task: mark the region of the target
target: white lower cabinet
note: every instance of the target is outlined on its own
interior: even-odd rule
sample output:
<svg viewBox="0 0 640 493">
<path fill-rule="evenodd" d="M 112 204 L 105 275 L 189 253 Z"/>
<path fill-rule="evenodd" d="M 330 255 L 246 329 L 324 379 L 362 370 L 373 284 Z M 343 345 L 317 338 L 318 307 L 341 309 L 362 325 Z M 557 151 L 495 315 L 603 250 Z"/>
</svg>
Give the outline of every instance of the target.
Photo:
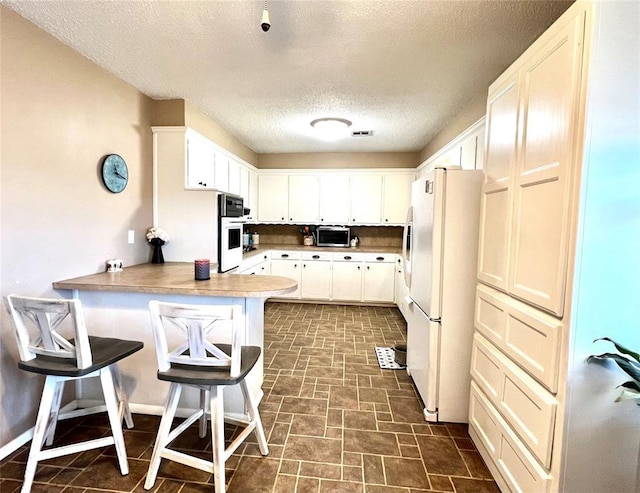
<svg viewBox="0 0 640 493">
<path fill-rule="evenodd" d="M 261 254 L 263 255 L 254 256 L 244 260 L 238 268 L 237 274 L 246 275 L 268 275 L 270 271 L 269 266 L 269 254 Z"/>
<path fill-rule="evenodd" d="M 295 280 L 298 284 L 298 288 L 294 291 L 290 293 L 279 296 L 285 298 L 300 299 L 301 269 L 301 263 L 300 254 L 296 252 L 280 251 L 272 251 L 271 256 L 271 263 L 270 265 L 271 271 L 270 275 L 290 278 Z"/>
<path fill-rule="evenodd" d="M 339 261 L 334 260 L 333 264 L 332 279 L 332 300 L 337 301 L 360 301 L 362 297 L 362 277 L 363 275 L 362 262 L 349 260 Z"/>
<path fill-rule="evenodd" d="M 527 493 L 546 493 L 550 491 L 551 483 L 551 477 L 538 463 L 534 457 L 522 444 L 521 440 L 517 437 L 492 404 L 479 388 L 473 380 L 470 393 L 469 432 L 482 455 L 487 455 L 493 460 L 487 463 L 494 476 L 503 490 L 508 491 Z"/>
<path fill-rule="evenodd" d="M 404 269 L 401 256 L 398 256 L 395 265 L 395 297 L 394 301 L 397 306 L 404 317 L 406 321 L 409 317 L 408 310 L 407 296 L 409 295 L 409 289 L 405 281 L 404 274 Z"/>
<path fill-rule="evenodd" d="M 475 382 L 495 408 L 499 410 L 505 420 L 543 466 L 549 468 L 550 464 L 557 406 L 557 400 L 525 372 L 512 362 L 481 335 L 476 333 L 473 344 L 471 363 L 471 374 Z"/>
<path fill-rule="evenodd" d="M 394 303 L 395 295 L 397 255 L 393 254 L 353 252 L 347 249 L 339 253 L 335 252 L 319 251 L 274 250 L 270 252 L 270 275 L 288 277 L 298 281 L 298 289 L 293 293 L 280 297 L 285 298 L 325 301 L 351 302 Z"/>
<path fill-rule="evenodd" d="M 302 260 L 301 281 L 300 290 L 302 299 L 309 299 L 328 300 L 331 298 L 332 278 L 332 264 L 330 254 L 324 253 L 313 254 L 311 253 L 302 253 Z"/>
<path fill-rule="evenodd" d="M 362 301 L 379 302 L 393 302 L 395 293 L 395 255 L 374 255 L 372 259 L 368 259 L 364 262 L 363 271 L 363 288 Z"/>
</svg>

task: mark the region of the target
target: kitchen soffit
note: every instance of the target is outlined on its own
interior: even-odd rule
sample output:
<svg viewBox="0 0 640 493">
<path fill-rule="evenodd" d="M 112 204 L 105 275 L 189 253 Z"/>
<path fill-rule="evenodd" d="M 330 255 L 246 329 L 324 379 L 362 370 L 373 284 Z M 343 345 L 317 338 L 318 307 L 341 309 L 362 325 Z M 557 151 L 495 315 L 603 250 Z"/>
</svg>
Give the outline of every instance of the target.
<svg viewBox="0 0 640 493">
<path fill-rule="evenodd" d="M 268 1 L 272 27 L 266 34 L 260 27 L 263 1 L 165 1 L 151 0 L 71 1 L 67 0 L 35 1 L 6 1 L 2 3 L 154 99 L 185 99 L 258 153 L 295 152 L 417 152 L 498 76 L 520 54 L 572 3 L 568 1 L 519 0 L 513 1 L 368 1 Z M 352 130 L 374 130 L 373 136 L 365 139 L 351 137 L 332 143 L 315 138 L 309 121 L 329 114 L 352 120 Z"/>
</svg>

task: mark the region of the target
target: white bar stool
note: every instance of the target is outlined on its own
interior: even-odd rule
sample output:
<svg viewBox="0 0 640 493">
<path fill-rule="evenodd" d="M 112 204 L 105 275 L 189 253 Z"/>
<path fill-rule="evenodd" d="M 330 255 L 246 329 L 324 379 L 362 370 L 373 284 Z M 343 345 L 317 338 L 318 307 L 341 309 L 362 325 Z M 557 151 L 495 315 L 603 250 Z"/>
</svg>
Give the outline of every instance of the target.
<svg viewBox="0 0 640 493">
<path fill-rule="evenodd" d="M 129 428 L 134 427 L 126 396 L 122 388 L 116 362 L 140 350 L 143 346 L 143 342 L 88 336 L 80 300 L 34 298 L 11 295 L 7 297 L 9 311 L 13 321 L 21 360 L 17 365 L 23 370 L 46 376 L 21 492 L 28 493 L 31 489 L 38 461 L 111 445 L 115 446 L 122 476 L 129 472 L 121 423 L 123 416 Z M 57 423 L 61 420 L 103 411 L 105 406 L 100 406 L 60 413 L 60 403 L 65 382 L 93 377 L 100 378 L 111 429 L 111 436 L 59 447 L 43 449 L 43 444 L 52 445 Z M 67 339 L 60 333 L 64 330 L 70 332 L 73 338 Z"/>
<path fill-rule="evenodd" d="M 149 305 L 159 368 L 158 379 L 171 382 L 170 388 L 157 436 L 144 488 L 150 490 L 154 485 L 162 457 L 167 459 L 214 474 L 214 492 L 224 493 L 226 489 L 225 472 L 225 462 L 251 432 L 255 431 L 261 454 L 268 455 L 268 447 L 257 406 L 244 378 L 258 361 L 261 353 L 260 346 L 242 346 L 241 308 L 237 306 L 185 305 L 151 301 Z M 208 461 L 173 450 L 168 447 L 171 442 L 198 419 L 200 424 L 199 435 L 202 439 L 206 434 L 207 392 L 210 406 L 213 461 Z M 200 408 L 172 431 L 171 427 L 183 385 L 194 387 L 200 390 Z M 240 384 L 248 414 L 248 420 L 240 420 L 224 415 L 223 394 L 224 386 Z M 224 421 L 245 427 L 225 450 Z M 230 330 L 232 344 L 212 343 L 212 338 Z"/>
</svg>

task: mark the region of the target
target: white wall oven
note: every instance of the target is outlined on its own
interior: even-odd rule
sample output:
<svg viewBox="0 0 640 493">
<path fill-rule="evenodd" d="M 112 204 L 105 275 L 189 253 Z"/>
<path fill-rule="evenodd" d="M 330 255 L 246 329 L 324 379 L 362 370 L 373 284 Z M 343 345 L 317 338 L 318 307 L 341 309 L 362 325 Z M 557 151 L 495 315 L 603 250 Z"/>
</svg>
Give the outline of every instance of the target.
<svg viewBox="0 0 640 493">
<path fill-rule="evenodd" d="M 243 226 L 245 222 L 242 217 L 244 212 L 243 199 L 242 197 L 230 194 L 221 193 L 218 197 L 218 273 L 228 272 L 238 267 L 242 261 L 243 248 L 242 241 Z"/>
</svg>

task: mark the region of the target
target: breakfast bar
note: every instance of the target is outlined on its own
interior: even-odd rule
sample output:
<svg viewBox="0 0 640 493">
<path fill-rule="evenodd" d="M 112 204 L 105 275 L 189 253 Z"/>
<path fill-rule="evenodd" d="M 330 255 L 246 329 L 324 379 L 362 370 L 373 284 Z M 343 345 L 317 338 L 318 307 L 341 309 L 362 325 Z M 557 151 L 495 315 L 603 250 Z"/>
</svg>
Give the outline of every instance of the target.
<svg viewBox="0 0 640 493">
<path fill-rule="evenodd" d="M 168 262 L 160 264 L 142 264 L 128 267 L 118 272 L 106 272 L 54 282 L 53 287 L 64 292 L 70 292 L 71 296 L 82 301 L 88 331 L 91 335 L 138 340 L 144 342 L 144 348 L 121 364 L 123 384 L 128 394 L 132 411 L 147 414 L 161 414 L 169 385 L 156 379 L 157 366 L 155 348 L 148 309 L 148 302 L 154 299 L 167 302 L 197 304 L 240 305 L 244 329 L 244 344 L 264 347 L 264 303 L 267 298 L 288 293 L 296 289 L 297 283 L 291 279 L 275 276 L 247 276 L 232 274 L 212 274 L 209 280 L 195 280 L 193 263 L 183 262 Z M 76 390 L 79 406 L 90 405 L 102 399 L 98 385 L 84 384 Z M 240 390 L 234 386 L 225 393 L 225 408 L 228 413 L 244 414 L 243 401 Z M 247 377 L 250 390 L 259 400 L 263 378 L 263 363 L 262 358 Z M 179 406 L 185 412 L 198 407 L 198 397 L 195 393 L 183 395 Z"/>
</svg>

